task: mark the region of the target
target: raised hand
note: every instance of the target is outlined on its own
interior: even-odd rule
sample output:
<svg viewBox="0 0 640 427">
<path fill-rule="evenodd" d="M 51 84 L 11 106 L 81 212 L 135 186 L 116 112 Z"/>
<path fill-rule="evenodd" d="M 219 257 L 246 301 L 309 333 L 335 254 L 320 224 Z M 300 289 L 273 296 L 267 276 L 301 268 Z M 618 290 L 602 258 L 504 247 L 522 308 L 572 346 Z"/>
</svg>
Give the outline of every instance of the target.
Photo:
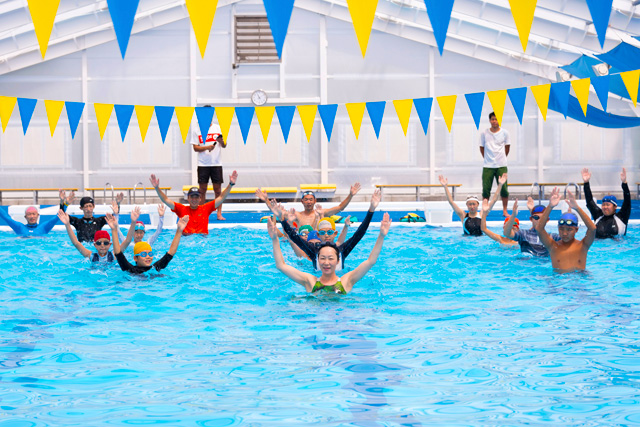
<svg viewBox="0 0 640 427">
<path fill-rule="evenodd" d="M 57 215 L 61 222 L 65 225 L 69 225 L 70 223 L 69 215 L 67 213 L 60 209 Z"/>
<path fill-rule="evenodd" d="M 276 220 L 273 216 L 268 219 L 267 224 L 268 233 L 270 237 L 274 240 L 278 240 L 278 232 L 276 224 Z"/>
<path fill-rule="evenodd" d="M 350 193 L 351 196 L 354 196 L 360 191 L 361 187 L 360 183 L 358 181 L 351 186 Z"/>
<path fill-rule="evenodd" d="M 371 198 L 370 209 L 371 210 L 372 209 L 375 211 L 381 200 L 381 191 L 378 187 L 373 193 Z"/>
<path fill-rule="evenodd" d="M 159 186 L 160 185 L 159 180 L 156 176 L 155 174 L 151 174 L 150 178 L 150 182 L 153 187 L 157 189 Z"/>
<path fill-rule="evenodd" d="M 487 215 L 490 210 L 490 206 L 489 200 L 485 198 L 482 203 L 482 210 L 483 214 Z"/>
<path fill-rule="evenodd" d="M 518 199 L 515 199 L 514 202 L 512 210 L 512 216 L 517 216 L 518 212 Z"/>
<path fill-rule="evenodd" d="M 296 220 L 297 219 L 296 212 L 294 208 L 292 208 L 288 211 L 285 211 L 283 207 L 281 211 L 286 212 L 288 221 L 293 224 Z"/>
<path fill-rule="evenodd" d="M 443 176 L 444 175 L 439 175 L 439 177 L 438 178 L 441 185 L 446 187 L 448 184 L 448 179 Z"/>
<path fill-rule="evenodd" d="M 136 222 L 139 218 L 141 213 L 141 209 L 139 206 L 135 206 L 132 210 L 130 215 L 131 221 L 132 222 Z"/>
<path fill-rule="evenodd" d="M 106 213 L 105 217 L 106 217 L 107 224 L 109 225 L 112 230 L 116 230 L 118 226 L 118 223 L 114 215 L 110 213 Z"/>
<path fill-rule="evenodd" d="M 344 222 L 344 226 L 346 227 L 350 227 L 351 225 L 351 220 L 350 222 L 351 215 L 347 216 Z"/>
<path fill-rule="evenodd" d="M 527 201 L 527 208 L 531 213 L 535 206 L 535 203 L 532 197 L 530 196 L 528 196 Z"/>
<path fill-rule="evenodd" d="M 264 192 L 261 188 L 257 188 L 259 189 L 256 189 L 255 194 L 258 199 L 266 203 L 268 202 L 268 196 L 266 192 Z"/>
<path fill-rule="evenodd" d="M 118 204 L 120 204 L 124 199 L 124 195 L 121 191 L 121 193 L 117 194 L 115 199 Z"/>
<path fill-rule="evenodd" d="M 567 203 L 570 207 L 571 208 L 575 209 L 579 207 L 574 195 L 571 191 L 567 191 L 567 196 L 566 201 Z"/>
<path fill-rule="evenodd" d="M 186 227 L 189 221 L 189 215 L 186 215 L 179 219 L 179 220 L 177 224 L 177 230 L 180 232 L 182 232 Z"/>
<path fill-rule="evenodd" d="M 231 184 L 235 185 L 238 177 L 238 175 L 237 171 L 234 170 L 230 176 L 229 175 L 229 180 Z"/>
<path fill-rule="evenodd" d="M 507 182 L 508 176 L 508 175 L 509 174 L 505 173 L 499 177 L 498 181 L 499 185 L 503 185 Z"/>
<path fill-rule="evenodd" d="M 159 217 L 163 217 L 165 213 L 165 205 L 161 203 L 159 204 L 158 205 L 158 211 Z"/>
<path fill-rule="evenodd" d="M 392 221 L 388 213 L 383 214 L 383 219 L 380 224 L 380 233 L 382 236 L 386 236 L 389 230 Z"/>
<path fill-rule="evenodd" d="M 66 200 L 66 194 L 65 190 L 61 189 L 59 189 L 59 196 L 61 203 L 64 203 Z"/>
<path fill-rule="evenodd" d="M 591 174 L 588 169 L 589 168 L 583 168 L 581 173 L 582 173 L 583 182 L 589 182 L 591 175 Z"/>
<path fill-rule="evenodd" d="M 553 208 L 557 206 L 561 200 L 560 191 L 558 187 L 555 187 L 552 191 L 549 200 L 549 205 Z"/>
<path fill-rule="evenodd" d="M 119 204 L 115 201 L 113 201 L 111 205 L 112 210 L 114 214 L 119 214 Z"/>
<path fill-rule="evenodd" d="M 620 178 L 622 183 L 626 183 L 627 181 L 627 175 L 626 170 L 623 166 L 620 176 Z"/>
</svg>

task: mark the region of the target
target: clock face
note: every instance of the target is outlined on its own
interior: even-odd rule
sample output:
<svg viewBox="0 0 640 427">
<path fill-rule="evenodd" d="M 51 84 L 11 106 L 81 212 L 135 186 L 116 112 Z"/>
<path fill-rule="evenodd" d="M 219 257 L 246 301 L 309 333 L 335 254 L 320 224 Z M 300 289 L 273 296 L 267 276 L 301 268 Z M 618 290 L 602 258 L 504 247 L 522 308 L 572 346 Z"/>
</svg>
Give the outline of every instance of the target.
<svg viewBox="0 0 640 427">
<path fill-rule="evenodd" d="M 267 94 L 262 90 L 257 90 L 253 92 L 251 96 L 251 100 L 255 105 L 260 106 L 266 104 L 267 100 Z"/>
</svg>

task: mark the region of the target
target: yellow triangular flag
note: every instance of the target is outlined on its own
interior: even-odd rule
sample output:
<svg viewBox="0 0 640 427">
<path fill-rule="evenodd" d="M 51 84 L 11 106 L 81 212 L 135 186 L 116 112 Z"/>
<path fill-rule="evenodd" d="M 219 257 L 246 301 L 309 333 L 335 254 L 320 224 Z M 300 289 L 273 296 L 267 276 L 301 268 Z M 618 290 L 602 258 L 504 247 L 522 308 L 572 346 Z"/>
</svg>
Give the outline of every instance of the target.
<svg viewBox="0 0 640 427">
<path fill-rule="evenodd" d="M 457 95 L 451 95 L 449 96 L 443 96 L 437 97 L 437 99 L 439 106 L 448 128 L 449 132 L 451 132 L 452 121 L 455 109 L 456 102 L 457 98 Z"/>
<path fill-rule="evenodd" d="M 154 112 L 154 106 L 136 105 L 134 106 L 139 127 L 141 136 L 143 143 L 145 140 L 147 131 Z"/>
<path fill-rule="evenodd" d="M 315 120 L 317 109 L 317 105 L 299 105 L 297 107 L 299 115 L 303 125 L 308 142 L 310 142 L 310 139 Z"/>
<path fill-rule="evenodd" d="M 489 99 L 499 125 L 501 125 L 507 94 L 507 90 L 501 90 L 497 91 L 490 91 L 486 93 Z"/>
<path fill-rule="evenodd" d="M 393 103 L 405 136 L 406 137 L 413 103 L 413 99 L 406 99 L 404 100 L 394 100 Z"/>
<path fill-rule="evenodd" d="M 47 49 L 55 18 L 60 1 L 61 0 L 27 0 L 28 5 L 34 26 L 37 39 L 39 44 L 43 60 L 44 59 Z"/>
<path fill-rule="evenodd" d="M 226 140 L 228 135 L 235 111 L 235 107 L 215 107 L 215 113 L 218 119 L 218 122 L 221 129 L 222 134 Z"/>
<path fill-rule="evenodd" d="M 110 117 L 114 107 L 114 104 L 103 104 L 95 103 L 94 107 L 99 128 L 100 136 L 101 141 L 104 136 Z"/>
<path fill-rule="evenodd" d="M 583 78 L 585 79 L 573 80 L 572 79 L 571 83 L 577 98 L 582 108 L 584 114 L 586 117 L 587 111 L 589 94 L 590 90 L 590 78 Z"/>
<path fill-rule="evenodd" d="M 352 20 L 354 28 L 363 57 L 364 58 L 366 52 L 378 2 L 378 0 L 347 0 L 347 3 Z"/>
<path fill-rule="evenodd" d="M 44 100 L 45 107 L 47 115 L 50 128 L 51 136 L 53 137 L 58 122 L 63 108 L 65 104 L 64 101 Z"/>
<path fill-rule="evenodd" d="M 194 107 L 176 107 L 175 111 L 184 144 L 186 141 L 193 116 L 194 111 Z"/>
<path fill-rule="evenodd" d="M 534 16 L 537 0 L 509 0 L 511 10 L 519 36 L 522 45 L 523 51 L 526 51 L 529 36 Z"/>
<path fill-rule="evenodd" d="M 264 107 L 255 107 L 255 113 L 257 117 L 261 131 L 263 136 L 264 142 L 266 144 L 275 111 L 275 106 L 268 106 Z"/>
<path fill-rule="evenodd" d="M 629 71 L 620 73 L 620 75 L 628 92 L 630 97 L 634 104 L 634 107 L 637 106 L 637 99 L 639 86 L 640 74 L 640 70 Z"/>
<path fill-rule="evenodd" d="M 201 55 L 203 59 L 214 19 L 217 6 L 218 0 L 186 0 L 186 5 L 194 31 Z"/>
<path fill-rule="evenodd" d="M 544 120 L 546 121 L 546 118 L 551 87 L 550 84 L 544 84 L 546 85 L 531 86 L 530 89 L 533 94 Z"/>
<path fill-rule="evenodd" d="M 359 137 L 359 133 L 364 113 L 366 107 L 366 103 L 349 103 L 345 104 L 356 138 L 357 140 Z"/>
<path fill-rule="evenodd" d="M 4 133 L 5 131 L 14 108 L 17 101 L 17 97 L 12 97 L 0 96 L 0 119 L 2 123 L 2 129 Z"/>
</svg>

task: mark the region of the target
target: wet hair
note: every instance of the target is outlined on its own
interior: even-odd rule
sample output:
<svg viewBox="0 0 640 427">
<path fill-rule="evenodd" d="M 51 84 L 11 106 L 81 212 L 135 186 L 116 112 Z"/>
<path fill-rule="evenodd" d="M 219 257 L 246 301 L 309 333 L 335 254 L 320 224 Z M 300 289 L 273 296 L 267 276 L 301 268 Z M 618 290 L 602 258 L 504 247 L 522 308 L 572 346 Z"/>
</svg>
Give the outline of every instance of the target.
<svg viewBox="0 0 640 427">
<path fill-rule="evenodd" d="M 336 255 L 339 259 L 340 257 L 340 252 L 337 245 L 333 242 L 329 241 L 328 241 L 318 244 L 318 255 L 320 251 L 320 250 L 326 247 L 330 247 L 331 248 L 336 252 Z"/>
<path fill-rule="evenodd" d="M 490 121 L 493 116 L 495 119 L 496 115 L 494 112 L 493 113 L 492 111 L 489 115 L 489 119 Z"/>
</svg>

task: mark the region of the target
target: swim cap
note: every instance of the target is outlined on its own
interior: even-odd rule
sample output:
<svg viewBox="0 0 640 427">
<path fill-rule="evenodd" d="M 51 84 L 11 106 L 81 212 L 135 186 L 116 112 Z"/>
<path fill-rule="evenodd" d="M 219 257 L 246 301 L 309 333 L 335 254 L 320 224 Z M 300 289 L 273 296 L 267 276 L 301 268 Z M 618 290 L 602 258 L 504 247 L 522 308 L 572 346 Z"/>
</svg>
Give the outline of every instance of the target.
<svg viewBox="0 0 640 427">
<path fill-rule="evenodd" d="M 139 221 L 137 221 L 135 225 L 135 231 L 145 231 L 145 226 L 143 222 Z"/>
<path fill-rule="evenodd" d="M 34 206 L 30 206 L 26 208 L 25 213 L 25 214 L 31 212 L 38 213 L 38 209 Z"/>
<path fill-rule="evenodd" d="M 108 232 L 104 230 L 97 230 L 94 236 L 94 242 L 95 242 L 101 239 L 106 239 L 110 241 L 110 236 Z"/>
<path fill-rule="evenodd" d="M 515 218 L 514 227 L 518 227 L 519 229 L 519 219 L 517 218 Z M 510 220 L 511 216 L 510 215 L 505 218 L 504 223 L 505 224 Z"/>
<path fill-rule="evenodd" d="M 80 201 L 80 208 L 82 208 L 85 204 L 90 203 L 95 205 L 94 199 L 88 196 L 84 196 L 86 197 L 82 197 Z"/>
<path fill-rule="evenodd" d="M 152 249 L 151 245 L 147 242 L 139 242 L 134 245 L 134 256 L 138 255 L 140 252 L 144 252 L 144 251 L 148 252 L 152 251 Z"/>
<path fill-rule="evenodd" d="M 323 222 L 327 222 L 331 227 L 334 231 L 335 229 L 335 223 L 333 219 L 328 217 L 324 217 L 326 218 L 322 218 L 318 223 L 318 227 L 316 228 L 320 229 L 320 227 Z"/>
<path fill-rule="evenodd" d="M 317 240 L 320 241 L 319 235 L 318 235 L 317 231 L 312 231 L 308 233 L 307 241 L 309 242 L 313 240 Z"/>
<path fill-rule="evenodd" d="M 569 212 L 563 213 L 557 225 L 561 225 L 578 227 L 578 220 L 577 216 L 573 213 Z"/>
<path fill-rule="evenodd" d="M 476 195 L 471 195 L 467 197 L 466 202 L 473 201 L 478 202 L 476 203 L 480 203 L 480 202 Z"/>
<path fill-rule="evenodd" d="M 546 207 L 543 205 L 538 205 L 534 207 L 531 213 L 534 214 L 540 213 L 544 212 L 544 211 Z"/>
<path fill-rule="evenodd" d="M 200 196 L 199 188 L 197 187 L 191 187 L 188 192 L 187 197 L 192 197 L 190 196 L 194 195 Z"/>
<path fill-rule="evenodd" d="M 300 233 L 305 230 L 307 230 L 312 233 L 313 229 L 311 225 L 304 225 L 298 228 L 298 233 Z"/>
<path fill-rule="evenodd" d="M 617 199 L 615 196 L 611 195 L 608 195 L 604 197 L 603 196 L 602 203 L 610 203 L 617 207 L 618 206 Z"/>
</svg>

